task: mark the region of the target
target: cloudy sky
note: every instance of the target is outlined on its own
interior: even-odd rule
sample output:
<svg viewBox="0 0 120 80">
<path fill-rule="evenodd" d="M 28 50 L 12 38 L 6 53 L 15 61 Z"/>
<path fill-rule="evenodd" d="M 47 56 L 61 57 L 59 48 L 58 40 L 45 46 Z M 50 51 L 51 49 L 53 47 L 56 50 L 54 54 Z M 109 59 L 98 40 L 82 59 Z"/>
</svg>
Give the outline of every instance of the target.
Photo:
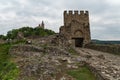
<svg viewBox="0 0 120 80">
<path fill-rule="evenodd" d="M 19 28 L 25 26 L 32 26 L 34 27 L 38 25 L 43 20 L 45 23 L 45 27 L 49 29 L 51 29 L 57 32 L 59 31 L 59 28 L 62 24 L 63 26 L 63 11 L 66 10 L 88 10 L 90 14 L 90 23 L 92 39 L 109 40 L 120 40 L 120 0 L 0 0 L 0 34 L 6 34 L 8 30 Z"/>
</svg>

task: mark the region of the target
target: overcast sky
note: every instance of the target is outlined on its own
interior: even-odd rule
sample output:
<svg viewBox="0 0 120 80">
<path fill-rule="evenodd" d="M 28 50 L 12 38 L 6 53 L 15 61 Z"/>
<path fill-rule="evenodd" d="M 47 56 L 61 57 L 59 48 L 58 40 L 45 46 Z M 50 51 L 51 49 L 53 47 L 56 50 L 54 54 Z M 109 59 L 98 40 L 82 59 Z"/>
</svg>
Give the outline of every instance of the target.
<svg viewBox="0 0 120 80">
<path fill-rule="evenodd" d="M 59 27 L 63 25 L 63 11 L 66 10 L 88 10 L 90 14 L 90 24 L 92 39 L 109 40 L 120 40 L 120 0 L 0 0 L 0 34 L 6 34 L 8 30 L 19 28 L 25 26 L 32 26 L 34 27 L 38 25 L 43 20 L 45 23 L 45 28 L 51 29 L 57 32 L 59 32 Z"/>
</svg>

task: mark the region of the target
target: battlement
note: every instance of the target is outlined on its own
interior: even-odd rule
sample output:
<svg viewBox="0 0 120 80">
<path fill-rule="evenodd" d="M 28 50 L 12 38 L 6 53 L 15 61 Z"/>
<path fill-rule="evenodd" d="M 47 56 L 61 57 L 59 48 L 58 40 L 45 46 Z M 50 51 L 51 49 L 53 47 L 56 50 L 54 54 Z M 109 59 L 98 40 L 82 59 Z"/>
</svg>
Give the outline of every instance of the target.
<svg viewBox="0 0 120 80">
<path fill-rule="evenodd" d="M 72 22 L 70 21 L 74 21 L 73 20 L 78 22 L 81 23 L 89 23 L 89 12 L 88 11 L 80 10 L 82 11 L 74 10 L 75 11 L 70 10 L 68 11 L 64 11 L 64 25 L 67 26 Z"/>
<path fill-rule="evenodd" d="M 68 11 L 64 11 L 64 15 L 88 15 L 89 13 L 90 12 L 86 11 L 81 10 L 83 11 L 73 10 L 75 11 L 70 10 Z"/>
</svg>

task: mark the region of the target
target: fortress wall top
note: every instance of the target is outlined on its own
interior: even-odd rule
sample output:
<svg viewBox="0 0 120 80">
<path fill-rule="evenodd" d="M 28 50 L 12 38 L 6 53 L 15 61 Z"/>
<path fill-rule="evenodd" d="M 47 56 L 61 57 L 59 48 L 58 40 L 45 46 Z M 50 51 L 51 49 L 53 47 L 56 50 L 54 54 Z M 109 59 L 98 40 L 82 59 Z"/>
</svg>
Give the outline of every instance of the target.
<svg viewBox="0 0 120 80">
<path fill-rule="evenodd" d="M 89 22 L 89 12 L 87 11 L 82 11 L 84 10 L 80 11 L 74 10 L 75 11 L 70 10 L 68 11 L 64 11 L 64 25 L 69 25 L 67 24 L 71 23 L 72 20 L 77 20 L 75 21 L 87 23 Z"/>
<path fill-rule="evenodd" d="M 74 14 L 81 15 L 88 15 L 90 13 L 87 11 L 82 11 L 84 10 L 80 11 L 74 10 L 75 11 L 70 10 L 68 11 L 64 11 L 64 15 L 69 15 L 67 16 L 72 15 L 76 15 Z"/>
</svg>

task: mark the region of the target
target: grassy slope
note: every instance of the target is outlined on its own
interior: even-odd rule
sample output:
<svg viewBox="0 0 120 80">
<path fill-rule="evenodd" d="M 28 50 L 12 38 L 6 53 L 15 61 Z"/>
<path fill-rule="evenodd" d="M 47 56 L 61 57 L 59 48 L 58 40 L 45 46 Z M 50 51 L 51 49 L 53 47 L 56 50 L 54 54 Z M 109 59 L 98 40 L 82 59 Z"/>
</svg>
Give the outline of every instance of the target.
<svg viewBox="0 0 120 80">
<path fill-rule="evenodd" d="M 19 69 L 15 66 L 17 65 L 11 61 L 11 57 L 8 52 L 9 52 L 10 47 L 15 44 L 16 44 L 18 43 L 13 43 L 11 44 L 0 44 L 0 80 L 16 80 L 17 77 L 19 73 Z"/>
<path fill-rule="evenodd" d="M 87 67 L 81 67 L 81 68 L 74 70 L 69 70 L 67 73 L 73 77 L 77 80 L 96 80 L 94 75 L 91 73 Z"/>
</svg>

